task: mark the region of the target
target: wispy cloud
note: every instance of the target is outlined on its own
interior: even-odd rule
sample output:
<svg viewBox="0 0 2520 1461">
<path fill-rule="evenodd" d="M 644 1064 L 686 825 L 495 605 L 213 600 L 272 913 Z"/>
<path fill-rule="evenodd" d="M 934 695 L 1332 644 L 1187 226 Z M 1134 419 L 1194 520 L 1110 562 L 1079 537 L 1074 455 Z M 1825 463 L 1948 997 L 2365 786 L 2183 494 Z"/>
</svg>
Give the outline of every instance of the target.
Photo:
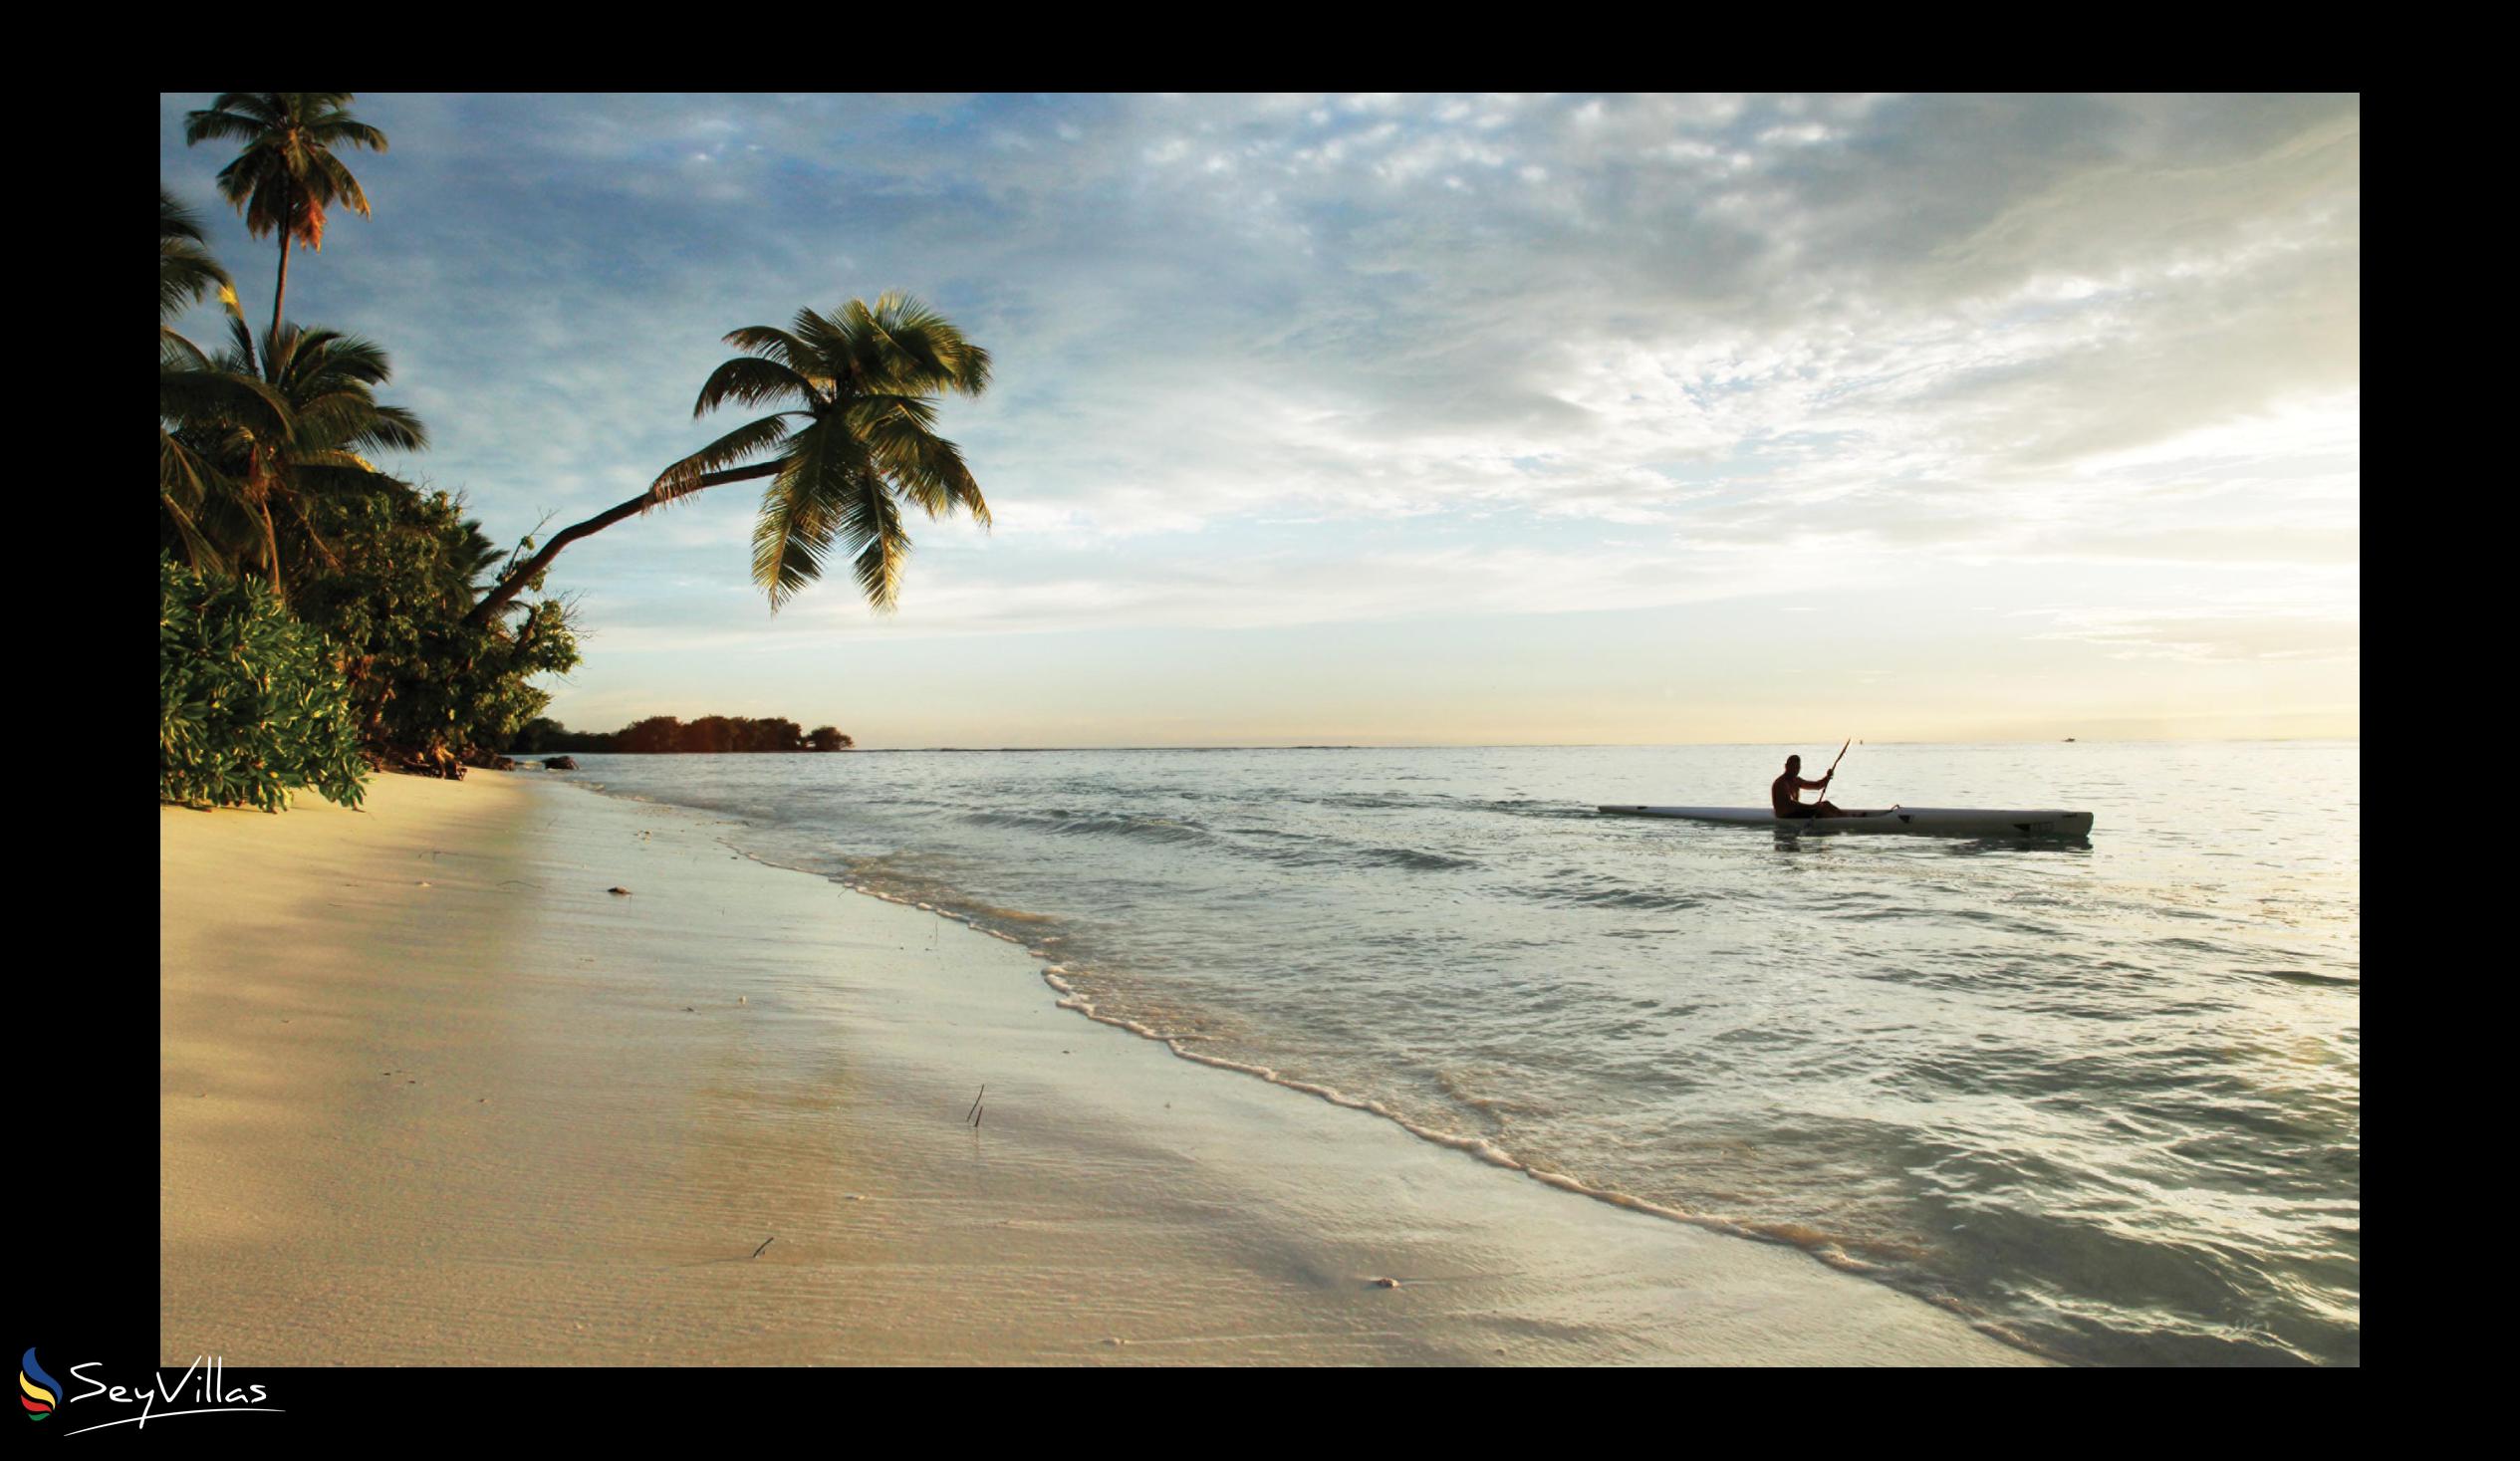
<svg viewBox="0 0 2520 1461">
<path fill-rule="evenodd" d="M 2359 102 L 2356 98 L 1535 97 L 373 98 L 357 109 L 392 134 L 392 153 L 357 161 L 378 216 L 344 222 L 291 280 L 295 310 L 383 340 L 438 443 L 420 468 L 509 535 L 617 502 L 726 422 L 691 420 L 690 403 L 728 329 L 898 287 L 929 298 L 996 354 L 997 388 L 944 414 L 998 510 L 994 536 L 927 527 L 899 617 L 878 623 L 835 582 L 770 622 L 741 581 L 749 502 L 702 501 L 593 539 L 560 562 L 611 646 L 794 646 L 805 636 L 1030 633 L 1150 622 L 1229 626 L 1637 609 L 1770 596 L 1826 566 L 1833 589 L 1881 594 L 1875 613 L 1986 582 L 1989 566 L 2043 565 L 2051 648 L 2058 655 L 2345 644 L 2359 616 Z M 2150 605 L 2211 564 L 2285 601 L 2232 620 Z M 161 174 L 210 213 L 217 155 L 180 145 L 180 114 L 203 97 L 162 100 Z M 226 221 L 218 247 L 252 292 L 264 251 Z"/>
</svg>

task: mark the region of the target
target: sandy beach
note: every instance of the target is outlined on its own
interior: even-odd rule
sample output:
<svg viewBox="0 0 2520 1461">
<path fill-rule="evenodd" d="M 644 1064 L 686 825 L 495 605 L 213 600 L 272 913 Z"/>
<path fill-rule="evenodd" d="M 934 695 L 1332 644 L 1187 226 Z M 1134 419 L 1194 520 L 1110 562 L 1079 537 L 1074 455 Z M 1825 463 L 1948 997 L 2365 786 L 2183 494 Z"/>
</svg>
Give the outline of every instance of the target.
<svg viewBox="0 0 2520 1461">
<path fill-rule="evenodd" d="M 160 1356 L 220 1352 L 233 1364 L 1027 1363 L 2036 1363 L 1958 1317 L 1791 1250 L 1620 1209 L 1421 1139 L 1375 1115 L 1177 1058 L 1163 1047 L 1060 1008 L 1040 957 L 957 923 L 740 855 L 698 814 L 609 798 L 526 771 L 449 783 L 383 776 L 357 814 L 305 798 L 286 816 L 160 808 Z"/>
</svg>

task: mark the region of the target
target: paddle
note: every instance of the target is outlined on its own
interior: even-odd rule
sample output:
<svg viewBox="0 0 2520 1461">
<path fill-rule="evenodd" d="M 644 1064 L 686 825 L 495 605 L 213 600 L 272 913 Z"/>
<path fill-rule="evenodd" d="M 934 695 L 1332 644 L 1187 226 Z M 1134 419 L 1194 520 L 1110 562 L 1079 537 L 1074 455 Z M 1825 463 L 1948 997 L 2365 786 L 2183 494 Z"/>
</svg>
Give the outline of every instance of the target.
<svg viewBox="0 0 2520 1461">
<path fill-rule="evenodd" d="M 1852 742 L 1851 737 L 1842 744 L 1841 750 L 1828 772 L 1823 779 L 1823 792 L 1822 801 L 1826 803 L 1829 793 L 1825 784 L 1834 777 L 1834 773 Z"/>
</svg>

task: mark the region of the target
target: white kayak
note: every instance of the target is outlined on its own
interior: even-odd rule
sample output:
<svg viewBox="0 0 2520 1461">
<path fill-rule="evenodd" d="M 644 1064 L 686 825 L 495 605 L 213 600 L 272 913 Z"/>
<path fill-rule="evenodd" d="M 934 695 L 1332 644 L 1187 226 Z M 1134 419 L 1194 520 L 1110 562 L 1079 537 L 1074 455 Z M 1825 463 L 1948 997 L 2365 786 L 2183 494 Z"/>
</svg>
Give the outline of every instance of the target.
<svg viewBox="0 0 2520 1461">
<path fill-rule="evenodd" d="M 1909 834 L 1991 838 L 2087 838 L 2095 821 L 2091 813 L 2057 810 L 2004 810 L 1933 808 L 1897 808 L 1858 811 L 1836 818 L 1784 819 L 1763 808 L 1668 807 L 1634 805 L 1597 807 L 1601 814 L 1667 818 L 1813 834 Z"/>
</svg>

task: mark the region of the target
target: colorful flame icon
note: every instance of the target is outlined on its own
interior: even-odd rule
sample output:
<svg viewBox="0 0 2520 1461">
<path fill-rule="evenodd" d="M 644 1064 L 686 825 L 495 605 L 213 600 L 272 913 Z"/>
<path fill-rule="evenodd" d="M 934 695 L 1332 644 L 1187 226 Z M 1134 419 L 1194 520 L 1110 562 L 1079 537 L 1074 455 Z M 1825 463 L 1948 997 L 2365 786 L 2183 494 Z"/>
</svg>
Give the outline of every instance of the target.
<svg viewBox="0 0 2520 1461">
<path fill-rule="evenodd" d="M 22 1392 L 22 1404 L 31 1420 L 40 1421 L 50 1415 L 58 1402 L 58 1382 L 44 1370 L 37 1361 L 34 1348 L 30 1347 L 22 1357 L 20 1383 Z"/>
</svg>

